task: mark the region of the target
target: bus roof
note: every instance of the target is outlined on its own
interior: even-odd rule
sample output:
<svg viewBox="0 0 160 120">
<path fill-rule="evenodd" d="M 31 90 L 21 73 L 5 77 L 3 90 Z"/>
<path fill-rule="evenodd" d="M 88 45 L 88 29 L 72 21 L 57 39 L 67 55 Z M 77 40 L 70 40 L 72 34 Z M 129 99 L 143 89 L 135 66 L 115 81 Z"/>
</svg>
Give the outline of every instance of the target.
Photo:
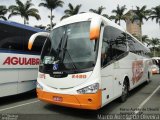
<svg viewBox="0 0 160 120">
<path fill-rule="evenodd" d="M 0 27 L 2 25 L 11 26 L 9 27 L 14 27 L 26 30 L 35 32 L 39 32 L 46 31 L 41 29 L 37 28 L 36 28 L 26 25 L 15 22 L 9 21 L 4 21 L 0 20 Z"/>
<path fill-rule="evenodd" d="M 108 23 L 108 24 L 113 26 L 123 31 L 125 31 L 122 27 L 116 24 L 112 21 L 100 15 L 93 13 L 89 12 L 87 13 L 83 13 L 75 15 L 74 15 L 63 20 L 58 24 L 53 28 L 55 28 L 68 24 L 75 23 L 76 22 L 87 21 L 93 18 L 100 18 Z"/>
<path fill-rule="evenodd" d="M 100 18 L 104 21 L 108 23 L 107 24 L 112 26 L 130 35 L 131 36 L 140 44 L 145 48 L 146 48 L 146 51 L 150 52 L 149 48 L 148 48 L 138 40 L 132 35 L 128 32 L 122 27 L 117 24 L 114 22 L 100 15 L 93 13 L 89 12 L 87 13 L 83 13 L 75 15 L 74 15 L 63 20 L 52 29 L 65 25 L 70 24 L 77 22 L 87 21 L 93 18 Z"/>
</svg>

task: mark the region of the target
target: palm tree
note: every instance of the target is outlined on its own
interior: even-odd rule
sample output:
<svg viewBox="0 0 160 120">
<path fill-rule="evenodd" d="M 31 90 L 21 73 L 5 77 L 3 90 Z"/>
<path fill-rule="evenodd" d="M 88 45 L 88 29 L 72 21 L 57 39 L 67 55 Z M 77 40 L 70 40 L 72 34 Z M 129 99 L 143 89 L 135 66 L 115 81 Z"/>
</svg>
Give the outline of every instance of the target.
<svg viewBox="0 0 160 120">
<path fill-rule="evenodd" d="M 23 19 L 24 17 L 24 24 L 26 24 L 29 19 L 30 16 L 36 18 L 38 20 L 40 20 L 41 19 L 39 14 L 38 13 L 39 11 L 35 8 L 30 8 L 35 5 L 32 3 L 31 4 L 31 0 L 27 0 L 24 4 L 19 0 L 16 0 L 16 4 L 18 5 L 13 5 L 9 6 L 9 11 L 11 12 L 9 16 L 7 17 L 9 18 L 13 16 L 15 16 L 20 15 Z"/>
<path fill-rule="evenodd" d="M 115 15 L 110 16 L 110 19 L 114 19 L 115 21 L 115 23 L 117 23 L 117 21 L 120 26 L 120 21 L 123 20 L 125 20 L 126 17 L 125 17 L 124 13 L 126 9 L 126 6 L 125 5 L 121 7 L 118 5 L 116 9 L 111 11 L 113 12 L 111 13 L 115 13 L 117 15 L 113 16 Z"/>
<path fill-rule="evenodd" d="M 50 12 L 50 16 L 54 16 L 52 14 L 53 10 L 57 8 L 58 7 L 63 7 L 64 2 L 60 0 L 42 0 L 45 2 L 40 3 L 39 6 L 41 6 L 45 7 L 50 10 L 51 14 Z M 50 18 L 51 30 L 52 28 L 52 19 L 54 18 L 50 17 Z"/>
<path fill-rule="evenodd" d="M 145 44 L 149 45 L 149 41 L 150 41 L 149 37 L 147 35 L 143 35 L 142 38 L 142 43 L 146 43 Z"/>
<path fill-rule="evenodd" d="M 7 19 L 4 15 L 6 14 L 8 10 L 7 10 L 6 6 L 0 5 L 0 19 L 7 20 Z"/>
<path fill-rule="evenodd" d="M 150 17 L 153 21 L 155 19 L 157 24 L 158 22 L 160 27 L 160 5 L 158 6 L 157 6 L 151 9 L 149 19 Z"/>
<path fill-rule="evenodd" d="M 146 9 L 148 8 L 144 5 L 145 6 L 141 6 L 143 7 L 141 8 L 137 6 L 136 5 L 136 10 L 134 10 L 134 14 L 135 13 L 132 17 L 131 19 L 132 21 L 133 22 L 137 20 L 139 21 L 139 25 L 141 33 L 140 34 L 140 39 L 142 42 L 142 28 L 143 20 L 148 20 L 147 16 L 148 16 L 150 11 Z"/>
<path fill-rule="evenodd" d="M 148 46 L 149 45 L 151 45 L 153 50 L 154 58 L 156 55 L 156 50 L 160 44 L 160 39 L 156 38 L 152 38 L 149 42 Z"/>
<path fill-rule="evenodd" d="M 99 6 L 97 10 L 95 9 L 90 9 L 89 11 L 103 16 L 107 18 L 108 18 L 110 17 L 106 14 L 102 14 L 103 10 L 107 9 L 106 8 L 102 6 L 100 6 L 100 8 Z"/>
<path fill-rule="evenodd" d="M 52 25 L 53 27 L 49 28 L 51 29 L 55 26 L 53 25 L 54 23 L 53 22 L 53 18 L 56 16 L 52 15 L 53 16 L 48 15 L 48 17 L 51 21 L 52 19 L 50 26 Z"/>
<path fill-rule="evenodd" d="M 134 17 L 133 20 L 133 21 L 137 19 L 140 21 L 140 25 L 139 23 L 140 27 L 143 23 L 144 18 L 146 20 L 148 20 L 147 17 L 149 14 L 149 10 L 146 9 L 148 8 L 144 5 L 145 6 L 141 6 L 143 7 L 141 8 L 137 6 L 136 5 L 135 16 L 132 17 Z"/>
<path fill-rule="evenodd" d="M 81 3 L 80 5 L 76 5 L 75 8 L 70 2 L 68 5 L 69 9 L 67 9 L 63 12 L 65 12 L 65 14 L 66 15 L 62 16 L 61 20 L 68 17 L 78 14 L 81 7 Z"/>
</svg>

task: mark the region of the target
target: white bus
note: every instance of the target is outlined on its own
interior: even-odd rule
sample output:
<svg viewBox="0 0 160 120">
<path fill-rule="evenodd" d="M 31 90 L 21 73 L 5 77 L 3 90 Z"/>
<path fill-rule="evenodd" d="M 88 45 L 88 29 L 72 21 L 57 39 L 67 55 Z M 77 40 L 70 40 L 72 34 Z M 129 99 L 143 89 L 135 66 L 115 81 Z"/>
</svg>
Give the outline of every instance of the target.
<svg viewBox="0 0 160 120">
<path fill-rule="evenodd" d="M 39 57 L 43 43 L 39 42 L 38 43 L 40 44 L 35 44 L 34 48 L 30 52 L 28 49 L 28 41 L 31 35 L 37 32 L 41 32 L 44 30 L 42 30 L 24 25 L 18 23 L 5 21 L 0 21 L 0 97 L 8 96 L 17 94 L 21 93 L 35 89 L 36 85 L 35 83 L 36 81 L 38 69 L 39 61 Z"/>
<path fill-rule="evenodd" d="M 84 13 L 82 14 L 76 15 L 65 19 L 58 24 L 54 27 L 50 34 L 39 33 L 32 36 L 29 41 L 28 48 L 32 50 L 32 45 L 36 43 L 34 43 L 34 39 L 38 36 L 44 36 L 48 37 L 43 47 L 41 54 L 40 63 L 37 81 L 37 91 L 38 99 L 57 105 L 76 108 L 83 109 L 91 109 L 95 110 L 100 108 L 117 98 L 124 102 L 127 98 L 128 92 L 137 86 L 144 82 L 149 80 L 151 73 L 149 69 L 149 58 L 146 57 L 149 51 L 146 47 L 135 38 L 127 32 L 121 27 L 107 19 L 103 17 L 93 13 Z"/>
</svg>

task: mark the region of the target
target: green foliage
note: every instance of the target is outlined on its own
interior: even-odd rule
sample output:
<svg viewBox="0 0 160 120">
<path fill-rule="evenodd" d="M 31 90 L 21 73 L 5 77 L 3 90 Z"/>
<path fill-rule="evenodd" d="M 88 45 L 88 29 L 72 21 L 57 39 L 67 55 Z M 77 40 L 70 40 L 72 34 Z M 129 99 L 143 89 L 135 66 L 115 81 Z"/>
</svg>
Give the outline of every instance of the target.
<svg viewBox="0 0 160 120">
<path fill-rule="evenodd" d="M 124 14 L 125 10 L 126 10 L 126 6 L 125 5 L 121 7 L 118 5 L 116 9 L 111 11 L 113 12 L 111 13 L 115 13 L 115 15 L 110 16 L 110 19 L 115 20 L 115 23 L 119 22 L 118 23 L 120 26 L 120 21 L 123 20 L 125 21 L 126 17 Z"/>
<path fill-rule="evenodd" d="M 10 18 L 10 17 L 19 15 L 20 16 L 23 18 L 24 18 L 24 24 L 26 24 L 29 19 L 30 16 L 36 18 L 38 20 L 42 19 L 41 18 L 39 14 L 37 13 L 39 13 L 38 9 L 32 7 L 35 5 L 32 3 L 31 4 L 31 0 L 27 0 L 24 4 L 19 0 L 16 0 L 16 5 L 12 5 L 8 7 L 10 8 L 8 8 L 11 13 L 9 14 L 8 18 Z"/>
<path fill-rule="evenodd" d="M 45 7 L 51 10 L 56 9 L 58 7 L 63 7 L 64 2 L 60 0 L 42 0 L 45 2 L 40 3 L 39 6 Z"/>
<path fill-rule="evenodd" d="M 61 20 L 74 15 L 78 14 L 81 7 L 81 5 L 77 5 L 74 7 L 70 2 L 68 5 L 69 9 L 67 9 L 63 12 L 66 14 L 63 16 L 62 16 Z"/>
<path fill-rule="evenodd" d="M 147 6 L 143 5 L 145 6 L 141 6 L 143 7 L 141 8 L 137 6 L 136 7 L 135 14 L 132 19 L 132 21 L 134 21 L 138 19 L 140 22 L 140 27 L 142 23 L 143 25 L 143 20 L 148 20 L 148 15 L 149 17 L 150 10 L 147 10 Z"/>
<path fill-rule="evenodd" d="M 149 18 L 153 20 L 155 19 L 157 21 L 155 22 L 159 24 L 160 27 L 160 5 L 155 7 L 154 7 L 150 10 L 150 14 Z"/>
<path fill-rule="evenodd" d="M 8 11 L 6 7 L 7 6 L 1 5 L 0 6 L 0 19 L 7 20 L 7 17 L 6 19 L 5 14 L 7 14 L 7 10 Z"/>
<path fill-rule="evenodd" d="M 152 56 L 156 57 L 154 56 L 160 56 L 160 39 L 158 38 L 153 38 L 149 40 L 149 44 L 147 45 L 151 46 L 150 49 L 152 52 Z"/>
<path fill-rule="evenodd" d="M 103 10 L 107 9 L 106 8 L 102 6 L 100 6 L 100 8 L 99 6 L 97 10 L 95 9 L 90 9 L 89 11 L 103 16 L 107 18 L 108 18 L 110 17 L 106 14 L 102 14 Z"/>
<path fill-rule="evenodd" d="M 50 17 L 51 15 L 50 20 L 50 24 L 52 30 L 53 22 L 52 23 L 53 18 L 52 15 L 53 17 L 52 12 L 52 11 L 58 7 L 63 7 L 64 2 L 60 0 L 43 0 L 41 1 L 45 1 L 39 4 L 40 8 L 41 6 L 46 8 L 50 10 Z"/>
</svg>

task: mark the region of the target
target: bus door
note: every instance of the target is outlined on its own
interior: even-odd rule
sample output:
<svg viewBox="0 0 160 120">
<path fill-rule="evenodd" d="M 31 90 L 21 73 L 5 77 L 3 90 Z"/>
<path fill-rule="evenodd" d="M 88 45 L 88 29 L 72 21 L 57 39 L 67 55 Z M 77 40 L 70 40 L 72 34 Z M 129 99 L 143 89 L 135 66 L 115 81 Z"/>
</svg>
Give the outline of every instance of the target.
<svg viewBox="0 0 160 120">
<path fill-rule="evenodd" d="M 108 64 L 109 58 L 109 52 L 108 54 L 109 50 L 108 52 L 109 48 L 109 45 L 107 41 L 106 33 L 106 29 L 104 27 L 100 29 L 102 30 L 100 31 L 105 31 L 101 33 L 104 33 L 101 35 L 102 37 L 101 36 L 102 40 L 101 55 L 101 79 L 102 95 L 102 106 L 106 104 L 108 102 L 113 98 L 113 73 L 114 73 L 113 66 L 111 63 L 110 65 Z"/>
<path fill-rule="evenodd" d="M 113 99 L 114 95 L 113 97 L 114 94 L 113 87 L 114 89 L 113 85 L 113 81 L 114 81 L 112 73 L 113 72 L 112 65 L 111 65 L 106 68 L 102 68 L 101 71 L 101 77 L 102 91 L 102 105 L 106 104 L 108 102 L 112 99 Z"/>
<path fill-rule="evenodd" d="M 123 77 L 122 77 L 124 73 L 124 66 L 126 66 L 125 60 L 123 60 L 127 54 L 128 53 L 127 51 L 126 34 L 122 31 L 112 26 L 106 26 L 104 29 L 103 38 L 102 49 L 102 57 L 100 58 L 104 58 L 103 62 L 101 63 L 105 71 L 105 76 L 108 76 L 107 80 L 108 79 L 110 80 L 106 81 L 110 83 L 107 83 L 110 90 L 112 90 L 109 97 L 107 96 L 108 98 L 112 98 L 111 99 L 120 95 L 121 95 L 122 91 L 122 87 L 123 83 L 121 82 Z M 104 56 L 103 54 L 104 52 L 105 54 Z M 108 81 L 111 80 L 110 82 Z"/>
</svg>

